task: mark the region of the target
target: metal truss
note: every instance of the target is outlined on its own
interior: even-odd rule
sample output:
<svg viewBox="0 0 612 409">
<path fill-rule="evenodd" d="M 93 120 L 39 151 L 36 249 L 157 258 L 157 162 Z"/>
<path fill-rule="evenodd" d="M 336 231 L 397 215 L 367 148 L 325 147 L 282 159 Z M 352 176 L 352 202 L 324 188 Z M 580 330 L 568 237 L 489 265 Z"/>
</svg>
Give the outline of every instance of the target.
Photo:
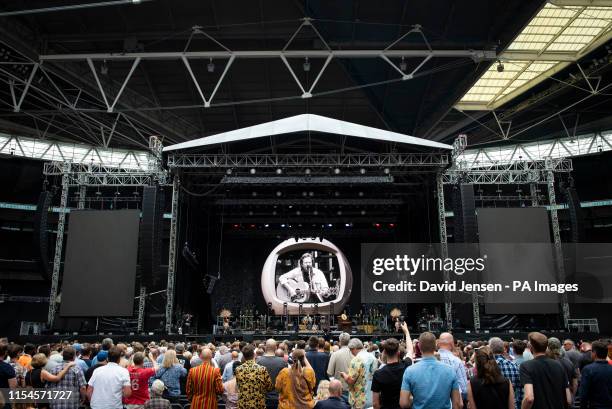
<svg viewBox="0 0 612 409">
<path fill-rule="evenodd" d="M 49 176 L 67 176 L 67 186 L 149 186 L 158 180 L 158 171 L 152 171 L 147 172 L 108 166 L 63 162 L 46 162 L 43 166 L 43 174 Z"/>
<path fill-rule="evenodd" d="M 547 158 L 566 158 L 599 153 L 612 150 L 612 131 L 601 132 L 581 135 L 570 135 L 566 137 L 543 141 L 527 143 L 520 143 L 502 146 L 478 149 L 468 149 L 456 156 L 455 163 L 464 168 L 478 168 L 487 164 L 500 164 L 521 161 L 541 161 Z"/>
<path fill-rule="evenodd" d="M 571 159 L 563 158 L 550 158 L 547 160 L 525 160 L 506 163 L 502 162 L 489 162 L 480 164 L 476 167 L 464 166 L 464 163 L 459 163 L 454 167 L 446 170 L 443 176 L 445 184 L 467 183 L 470 184 L 525 184 L 534 183 L 543 184 L 547 183 L 546 171 L 550 170 L 553 172 L 570 173 L 573 169 L 573 165 Z"/>
<path fill-rule="evenodd" d="M 441 167 L 449 165 L 449 158 L 448 154 L 426 153 L 394 153 L 386 154 L 367 153 L 363 154 L 233 154 L 170 154 L 167 163 L 170 168 L 235 168 L 272 167 L 291 168 L 300 167 L 304 168 L 313 167 Z"/>
<path fill-rule="evenodd" d="M 404 203 L 404 200 L 400 199 L 391 199 L 387 198 L 373 199 L 364 198 L 358 199 L 357 198 L 353 199 L 346 198 L 342 199 L 312 198 L 278 199 L 268 198 L 266 199 L 220 199 L 214 202 L 216 205 L 227 206 L 241 206 L 290 205 L 344 205 L 348 206 L 353 205 L 363 206 L 370 205 L 376 206 L 395 205 L 400 205 Z"/>
<path fill-rule="evenodd" d="M 330 185 L 343 184 L 347 185 L 364 184 L 384 184 L 393 183 L 394 179 L 391 175 L 385 176 L 277 176 L 261 177 L 239 176 L 224 176 L 219 183 L 225 184 L 242 185 L 261 185 L 274 184 L 297 185 Z"/>
<path fill-rule="evenodd" d="M 48 317 L 47 319 L 48 329 L 53 327 L 56 312 L 60 271 L 64 237 L 64 232 L 66 217 L 66 212 L 69 187 L 69 181 L 68 172 L 70 165 L 69 163 L 63 163 L 63 173 L 62 177 L 60 207 L 63 211 L 59 212 L 58 217 L 57 230 L 53 266 L 50 292 L 49 299 Z"/>
<path fill-rule="evenodd" d="M 170 221 L 169 244 L 168 269 L 167 276 L 166 302 L 165 317 L 165 328 L 167 333 L 172 333 L 172 320 L 174 312 L 175 279 L 176 259 L 176 252 L 178 225 L 179 198 L 180 188 L 180 181 L 179 176 L 175 174 L 172 181 L 171 221 Z"/>
<path fill-rule="evenodd" d="M 75 164 L 100 165 L 108 168 L 113 167 L 138 171 L 147 171 L 153 169 L 157 165 L 151 153 L 143 150 L 132 150 L 116 149 L 87 145 L 18 136 L 0 133 L 0 154 L 43 160 L 65 162 L 70 162 Z"/>
<path fill-rule="evenodd" d="M 498 59 L 497 53 L 492 50 L 433 50 L 419 25 L 414 26 L 383 49 L 341 50 L 332 50 L 314 24 L 315 20 L 307 17 L 302 19 L 301 23 L 283 48 L 279 50 L 258 50 L 250 51 L 231 50 L 197 26 L 193 26 L 191 34 L 183 50 L 172 52 L 101 53 L 67 54 L 43 55 L 39 57 L 41 62 L 86 62 L 94 76 L 108 112 L 113 112 L 114 107 L 130 79 L 134 70 L 142 60 L 154 61 L 161 60 L 172 60 L 181 61 L 190 77 L 196 90 L 202 101 L 201 107 L 210 108 L 216 93 L 234 62 L 241 59 L 280 59 L 295 82 L 300 92 L 297 97 L 310 98 L 316 95 L 314 91 L 329 64 L 335 59 L 360 58 L 379 59 L 390 65 L 397 73 L 399 80 L 412 80 L 431 58 L 469 58 L 475 61 Z M 113 60 L 130 61 L 132 66 L 115 98 L 111 101 L 100 84 L 94 64 L 95 61 L 114 61 Z M 198 60 L 225 61 L 225 66 L 213 89 L 207 98 L 190 63 Z M 323 66 L 310 85 L 303 83 L 298 77 L 288 60 L 293 59 L 300 59 L 309 64 L 309 59 L 324 59 Z M 291 50 L 290 46 L 301 31 L 311 29 L 323 46 L 323 50 Z M 194 36 L 203 36 L 217 44 L 223 50 L 215 51 L 187 51 Z M 416 36 L 423 42 L 425 48 L 421 50 L 403 50 L 392 48 L 410 34 Z M 422 58 L 421 62 L 409 73 L 401 68 L 402 64 L 396 60 L 405 58 Z"/>
<path fill-rule="evenodd" d="M 437 174 L 436 178 L 437 198 L 439 237 L 440 241 L 441 257 L 444 259 L 448 257 L 446 222 L 446 220 L 443 177 L 443 172 L 440 170 Z M 452 316 L 452 304 L 450 292 L 446 291 L 444 293 L 445 317 L 446 325 L 449 331 L 452 330 L 453 325 Z M 443 273 L 445 281 L 450 281 L 450 274 L 446 269 Z"/>
<path fill-rule="evenodd" d="M 552 227 L 555 252 L 555 261 L 557 269 L 557 277 L 560 283 L 565 281 L 565 270 L 562 246 L 560 234 L 560 228 L 558 216 L 558 212 L 556 206 L 555 181 L 555 176 L 552 165 L 549 165 L 546 173 L 546 177 Z M 562 315 L 564 324 L 564 328 L 569 328 L 570 312 L 566 293 L 562 293 L 561 296 Z"/>
</svg>

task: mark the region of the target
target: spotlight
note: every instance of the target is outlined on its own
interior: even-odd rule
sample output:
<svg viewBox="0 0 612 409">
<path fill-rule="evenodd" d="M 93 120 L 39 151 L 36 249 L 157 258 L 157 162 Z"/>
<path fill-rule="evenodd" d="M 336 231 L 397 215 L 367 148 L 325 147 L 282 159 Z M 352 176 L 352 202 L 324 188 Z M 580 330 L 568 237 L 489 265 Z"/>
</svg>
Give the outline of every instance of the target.
<svg viewBox="0 0 612 409">
<path fill-rule="evenodd" d="M 308 57 L 305 57 L 305 59 L 303 65 L 303 69 L 305 72 L 309 72 L 311 67 Z"/>
<path fill-rule="evenodd" d="M 109 70 L 105 59 L 100 69 L 100 73 L 103 75 L 108 75 L 108 72 Z"/>
<path fill-rule="evenodd" d="M 337 215 L 340 215 L 338 216 L 342 215 L 342 211 L 340 210 L 338 210 L 337 213 Z"/>
<path fill-rule="evenodd" d="M 383 172 L 388 175 L 390 173 L 390 169 L 388 168 L 384 168 Z"/>
<path fill-rule="evenodd" d="M 257 192 L 252 192 L 252 196 L 255 197 L 257 196 Z"/>
<path fill-rule="evenodd" d="M 340 170 L 339 168 L 335 168 L 334 170 L 334 174 L 340 174 Z"/>
<path fill-rule="evenodd" d="M 313 197 L 314 196 L 314 192 L 313 191 L 309 191 L 308 194 L 309 197 Z"/>
<path fill-rule="evenodd" d="M 209 73 L 213 73 L 215 70 L 215 65 L 212 59 L 212 57 L 207 65 L 207 70 Z"/>
<path fill-rule="evenodd" d="M 297 217 L 298 216 L 302 215 L 301 214 L 301 213 L 298 209 L 296 212 Z"/>
<path fill-rule="evenodd" d="M 405 57 L 402 57 L 399 66 L 401 71 L 405 72 L 407 68 L 407 65 L 405 61 Z"/>
<path fill-rule="evenodd" d="M 394 228 L 395 226 L 395 224 L 394 223 L 390 223 L 389 226 L 389 228 Z"/>
<path fill-rule="evenodd" d="M 361 168 L 360 170 L 360 174 L 362 174 L 362 175 L 366 173 L 366 172 L 365 168 Z"/>
<path fill-rule="evenodd" d="M 498 63 L 496 68 L 499 73 L 500 71 L 500 73 L 504 71 L 504 66 L 501 62 L 501 61 L 498 60 Z"/>
<path fill-rule="evenodd" d="M 358 196 L 361 197 L 363 197 L 364 193 L 360 191 L 359 193 L 358 191 Z"/>
<path fill-rule="evenodd" d="M 277 211 L 275 209 L 272 213 L 273 216 L 276 216 L 277 215 Z"/>
<path fill-rule="evenodd" d="M 313 215 L 316 215 L 314 216 L 318 215 L 318 211 L 316 210 L 314 210 L 313 213 Z"/>
<path fill-rule="evenodd" d="M 340 192 L 336 191 L 335 190 L 334 195 L 335 197 L 339 197 L 340 196 Z"/>
<path fill-rule="evenodd" d="M 366 214 L 366 211 L 365 210 L 361 210 L 360 213 L 362 216 Z"/>
<path fill-rule="evenodd" d="M 265 224 L 264 227 L 267 228 L 269 227 L 269 224 Z"/>
<path fill-rule="evenodd" d="M 311 173 L 311 170 L 308 168 L 305 169 L 305 174 L 308 175 L 312 174 Z"/>
<path fill-rule="evenodd" d="M 229 169 L 226 170 L 226 174 L 229 175 L 233 174 L 232 173 L 232 169 L 227 168 Z"/>
<path fill-rule="evenodd" d="M 276 173 L 277 175 L 281 175 L 283 171 L 281 170 L 283 169 L 280 168 L 276 169 Z"/>
<path fill-rule="evenodd" d="M 376 228 L 380 228 L 381 226 L 381 224 L 379 223 L 374 223 L 374 225 Z"/>
<path fill-rule="evenodd" d="M 253 216 L 253 211 L 250 211 L 248 212 L 249 216 Z"/>
<path fill-rule="evenodd" d="M 281 226 L 283 229 L 286 225 L 285 224 L 281 224 Z"/>
<path fill-rule="evenodd" d="M 256 173 L 256 169 L 255 168 L 251 168 L 249 171 L 252 175 Z"/>
<path fill-rule="evenodd" d="M 303 197 L 305 197 L 309 194 L 305 191 L 303 191 L 302 194 Z"/>
<path fill-rule="evenodd" d="M 282 196 L 282 192 L 281 191 L 277 191 L 276 194 L 277 198 L 278 197 Z"/>
</svg>

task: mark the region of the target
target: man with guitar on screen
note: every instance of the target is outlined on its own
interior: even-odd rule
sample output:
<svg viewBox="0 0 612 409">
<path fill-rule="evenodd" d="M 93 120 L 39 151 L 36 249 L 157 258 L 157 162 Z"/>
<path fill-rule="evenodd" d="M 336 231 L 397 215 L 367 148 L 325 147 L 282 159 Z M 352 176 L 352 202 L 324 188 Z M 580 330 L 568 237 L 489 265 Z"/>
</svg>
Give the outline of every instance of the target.
<svg viewBox="0 0 612 409">
<path fill-rule="evenodd" d="M 322 271 L 313 267 L 313 257 L 311 253 L 305 253 L 300 257 L 299 266 L 280 276 L 277 291 L 277 296 L 283 300 L 305 303 L 309 301 L 312 295 L 314 297 L 312 302 L 324 302 L 332 293 L 330 290 L 326 277 Z"/>
</svg>

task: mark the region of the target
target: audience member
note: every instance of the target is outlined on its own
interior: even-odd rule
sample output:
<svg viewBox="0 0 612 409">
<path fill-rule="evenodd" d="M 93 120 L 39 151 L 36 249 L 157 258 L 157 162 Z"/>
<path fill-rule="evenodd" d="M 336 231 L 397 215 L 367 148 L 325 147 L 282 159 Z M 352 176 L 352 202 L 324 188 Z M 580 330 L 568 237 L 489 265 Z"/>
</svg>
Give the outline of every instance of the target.
<svg viewBox="0 0 612 409">
<path fill-rule="evenodd" d="M 225 403 L 225 409 L 237 409 L 238 401 L 238 391 L 235 376 L 235 370 L 241 363 L 237 360 L 234 361 L 227 364 L 232 366 L 231 376 L 230 379 L 223 383 L 223 399 Z"/>
<path fill-rule="evenodd" d="M 328 380 L 327 372 L 327 368 L 329 364 L 330 356 L 321 350 L 320 345 L 320 340 L 315 336 L 311 336 L 308 341 L 308 348 L 306 352 L 306 357 L 311 366 L 315 373 L 317 385 L 323 380 Z M 324 340 L 322 346 L 324 348 Z"/>
<path fill-rule="evenodd" d="M 608 345 L 602 341 L 596 341 L 591 344 L 593 362 L 585 366 L 582 371 L 579 394 L 580 398 L 580 409 L 593 408 L 608 408 L 612 407 L 612 367 L 607 361 Z"/>
<path fill-rule="evenodd" d="M 492 352 L 489 347 L 485 346 L 477 349 L 475 352 L 475 362 L 477 370 L 477 375 L 472 377 L 468 384 L 468 400 L 470 409 L 515 409 L 515 401 L 513 387 L 511 381 L 503 376 Z"/>
<path fill-rule="evenodd" d="M 417 363 L 407 368 L 404 372 L 400 395 L 400 407 L 418 409 L 434 408 L 439 409 L 450 409 L 452 404 L 452 409 L 458 409 L 462 407 L 462 403 L 456 376 L 451 367 L 440 362 L 435 358 L 436 338 L 431 332 L 423 332 L 419 338 L 419 346 L 422 357 Z"/>
<path fill-rule="evenodd" d="M 165 386 L 162 380 L 157 379 L 152 382 L 151 388 L 151 398 L 144 404 L 144 409 L 171 409 L 171 405 L 170 401 L 162 397 L 165 390 Z"/>
<path fill-rule="evenodd" d="M 353 357 L 348 347 L 350 336 L 349 334 L 344 332 L 339 335 L 339 343 L 340 349 L 339 349 L 331 354 L 327 370 L 328 377 L 333 377 L 341 381 L 343 389 L 343 396 L 348 400 L 348 385 L 344 379 L 340 375 L 341 372 L 348 372 L 350 363 Z"/>
<path fill-rule="evenodd" d="M 60 391 L 71 391 L 66 400 L 51 400 L 50 408 L 74 409 L 78 409 L 81 401 L 85 399 L 86 395 L 86 382 L 82 371 L 75 361 L 76 357 L 76 350 L 69 346 L 64 348 L 62 353 L 63 363 L 54 368 L 50 374 L 57 375 L 63 371 L 64 374 L 58 382 L 51 384 L 47 384 L 48 389 Z M 63 370 L 67 367 L 67 371 Z"/>
<path fill-rule="evenodd" d="M 285 368 L 281 370 L 276 378 L 275 387 L 279 394 L 278 409 L 301 409 L 312 408 L 314 405 L 314 392 L 316 384 L 315 373 L 305 357 L 305 351 L 297 347 L 292 354 L 292 364 L 290 368 Z"/>
<path fill-rule="evenodd" d="M 122 400 L 131 396 L 132 392 L 129 373 L 127 369 L 120 366 L 119 363 L 121 359 L 122 352 L 120 348 L 113 346 L 108 350 L 108 364 L 99 367 L 94 371 L 88 383 L 87 394 L 92 409 L 123 409 Z"/>
<path fill-rule="evenodd" d="M 350 409 L 350 407 L 342 397 L 342 385 L 340 381 L 334 379 L 329 382 L 328 390 L 329 396 L 327 399 L 317 401 L 313 409 Z M 321 387 L 319 385 L 319 390 Z"/>
<path fill-rule="evenodd" d="M 403 375 L 407 366 L 405 362 L 400 359 L 400 342 L 396 339 L 392 338 L 385 341 L 382 346 L 382 357 L 386 364 L 373 373 L 373 379 L 371 388 L 372 392 L 372 401 L 374 409 L 400 409 L 399 401 Z"/>
<path fill-rule="evenodd" d="M 266 394 L 273 389 L 271 378 L 266 368 L 260 365 L 255 362 L 255 354 L 254 347 L 250 345 L 246 345 L 242 350 L 244 363 L 235 369 L 236 382 L 239 390 L 238 409 L 262 409 L 266 408 Z"/>
<path fill-rule="evenodd" d="M 523 387 L 521 380 L 519 369 L 517 364 L 507 359 L 503 356 L 504 350 L 504 343 L 499 337 L 494 337 L 489 340 L 488 345 L 495 359 L 503 377 L 507 379 L 511 382 L 514 391 L 515 403 L 515 408 L 520 409 L 522 404 L 523 396 Z"/>
<path fill-rule="evenodd" d="M 524 396 L 521 409 L 554 409 L 565 408 L 571 404 L 571 400 L 567 376 L 560 363 L 546 356 L 546 352 L 548 344 L 548 340 L 546 336 L 538 332 L 533 332 L 528 335 L 529 341 L 529 346 L 534 355 L 534 359 L 524 362 L 520 368 L 520 374 L 521 382 L 524 387 Z"/>
<path fill-rule="evenodd" d="M 200 354 L 202 364 L 190 370 L 187 378 L 186 387 L 187 398 L 189 399 L 192 409 L 217 409 L 218 395 L 222 394 L 224 390 L 221 376 L 219 368 L 215 368 L 212 364 L 212 351 L 208 348 L 203 348 Z M 169 355 L 173 351 L 168 351 L 165 356 Z"/>
</svg>

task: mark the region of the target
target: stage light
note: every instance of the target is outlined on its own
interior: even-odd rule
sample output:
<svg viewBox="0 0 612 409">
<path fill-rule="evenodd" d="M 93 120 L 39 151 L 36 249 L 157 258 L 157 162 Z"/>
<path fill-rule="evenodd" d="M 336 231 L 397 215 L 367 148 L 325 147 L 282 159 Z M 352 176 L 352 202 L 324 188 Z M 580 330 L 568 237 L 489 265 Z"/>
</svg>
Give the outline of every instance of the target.
<svg viewBox="0 0 612 409">
<path fill-rule="evenodd" d="M 342 211 L 340 210 L 338 210 L 337 213 L 337 215 L 340 215 L 338 216 L 342 215 Z"/>
<path fill-rule="evenodd" d="M 215 70 L 215 65 L 212 59 L 212 57 L 207 65 L 207 70 L 209 73 L 213 73 Z"/>
<path fill-rule="evenodd" d="M 283 229 L 286 225 L 285 224 L 281 224 L 281 226 Z"/>
<path fill-rule="evenodd" d="M 303 191 L 302 194 L 303 197 L 305 197 L 309 194 L 305 191 Z"/>
<path fill-rule="evenodd" d="M 255 224 L 251 224 L 250 227 L 250 228 L 254 228 L 257 226 Z"/>
<path fill-rule="evenodd" d="M 235 228 L 239 228 L 239 224 L 233 224 L 234 229 Z"/>
<path fill-rule="evenodd" d="M 340 196 L 340 192 L 336 191 L 335 190 L 334 195 L 335 197 L 339 197 Z"/>
<path fill-rule="evenodd" d="M 293 205 L 289 205 L 288 208 L 291 209 L 293 208 Z"/>
<path fill-rule="evenodd" d="M 318 215 L 318 211 L 316 210 L 314 210 L 313 213 L 313 215 L 316 215 L 314 216 Z"/>
<path fill-rule="evenodd" d="M 308 175 L 312 174 L 311 173 L 311 170 L 308 168 L 305 169 L 305 174 Z"/>
<path fill-rule="evenodd" d="M 308 195 L 311 197 L 315 196 L 314 195 L 314 193 L 315 192 L 312 191 L 308 192 Z"/>
<path fill-rule="evenodd" d="M 296 212 L 296 216 L 297 214 L 298 216 L 302 214 L 301 213 L 298 209 Z"/>
<path fill-rule="evenodd" d="M 362 174 L 362 175 L 366 173 L 366 169 L 365 168 L 361 168 L 360 170 L 360 174 Z"/>
<path fill-rule="evenodd" d="M 345 223 L 345 227 L 350 227 L 351 226 L 350 223 Z"/>
<path fill-rule="evenodd" d="M 394 228 L 395 226 L 395 224 L 394 223 L 390 223 L 389 226 L 389 228 Z"/>
<path fill-rule="evenodd" d="M 251 168 L 249 171 L 252 175 L 256 173 L 256 169 L 255 168 Z"/>
<path fill-rule="evenodd" d="M 281 170 L 283 169 L 280 168 L 276 169 L 276 173 L 277 175 L 281 175 L 283 171 Z"/>
<path fill-rule="evenodd" d="M 365 210 L 361 210 L 360 213 L 362 216 L 366 214 L 366 211 Z"/>
<path fill-rule="evenodd" d="M 252 192 L 252 196 L 255 197 L 257 196 L 257 192 Z"/>
<path fill-rule="evenodd" d="M 407 65 L 405 61 L 405 57 L 402 57 L 399 66 L 401 71 L 405 72 L 407 68 Z"/>
<path fill-rule="evenodd" d="M 303 69 L 305 72 L 309 72 L 311 67 L 308 56 L 307 58 L 306 56 L 303 65 Z"/>
<path fill-rule="evenodd" d="M 358 191 L 358 196 L 361 197 L 363 197 L 364 194 L 361 190 L 359 193 Z"/>
<path fill-rule="evenodd" d="M 333 224 L 329 223 L 331 224 L 326 225 L 329 227 L 333 227 Z"/>
<path fill-rule="evenodd" d="M 230 168 L 229 168 L 226 170 L 226 174 L 229 175 L 233 174 L 232 173 L 232 169 Z"/>
<path fill-rule="evenodd" d="M 273 216 L 276 216 L 277 215 L 277 211 L 275 209 L 272 213 Z"/>
<path fill-rule="evenodd" d="M 249 211 L 248 213 L 250 217 L 251 216 L 253 215 L 253 211 Z"/>
<path fill-rule="evenodd" d="M 380 228 L 381 226 L 381 224 L 379 223 L 374 223 L 374 225 L 376 228 Z"/>
<path fill-rule="evenodd" d="M 384 168 L 383 172 L 386 174 L 389 174 L 390 173 L 390 169 L 388 168 Z"/>
<path fill-rule="evenodd" d="M 278 197 L 282 196 L 282 192 L 281 191 L 277 191 L 276 194 L 277 198 Z"/>
<path fill-rule="evenodd" d="M 267 228 L 269 227 L 269 224 L 265 224 L 264 227 Z"/>
<path fill-rule="evenodd" d="M 504 65 L 501 63 L 502 62 L 498 60 L 497 71 L 501 73 L 502 72 L 503 72 L 505 68 L 504 69 Z"/>
<path fill-rule="evenodd" d="M 340 174 L 340 172 L 341 172 L 339 168 L 335 168 L 334 170 L 334 174 Z"/>
<path fill-rule="evenodd" d="M 108 67 L 106 63 L 106 60 L 104 60 L 102 65 L 100 69 L 100 73 L 103 75 L 108 75 L 108 71 L 109 71 Z"/>
</svg>

